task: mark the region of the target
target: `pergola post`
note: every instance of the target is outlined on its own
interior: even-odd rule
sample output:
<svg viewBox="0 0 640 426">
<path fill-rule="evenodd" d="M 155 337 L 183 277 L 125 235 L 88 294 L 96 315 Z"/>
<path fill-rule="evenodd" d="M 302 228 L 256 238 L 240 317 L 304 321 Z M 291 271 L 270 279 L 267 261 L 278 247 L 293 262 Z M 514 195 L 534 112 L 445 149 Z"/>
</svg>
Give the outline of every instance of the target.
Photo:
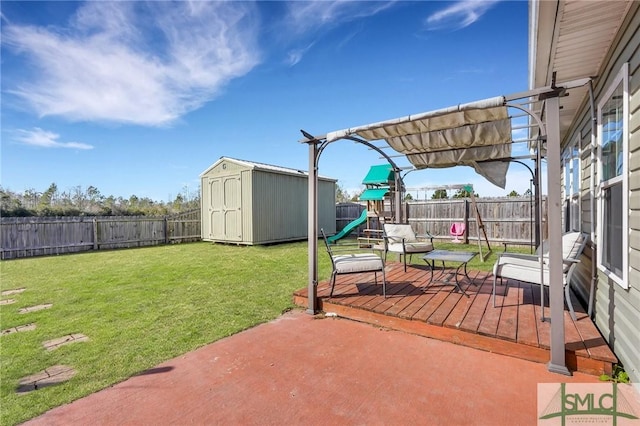
<svg viewBox="0 0 640 426">
<path fill-rule="evenodd" d="M 554 96 L 546 99 L 547 162 L 548 224 L 549 258 L 549 295 L 551 330 L 550 343 L 551 357 L 547 367 L 550 372 L 571 375 L 566 365 L 565 352 L 564 305 L 562 239 L 562 230 L 561 219 L 562 215 L 561 192 L 561 162 L 559 108 L 559 96 Z"/>
<path fill-rule="evenodd" d="M 318 148 L 316 139 L 308 142 L 309 150 L 308 194 L 308 304 L 307 313 L 313 315 L 317 312 L 317 283 L 318 279 L 317 252 L 318 233 L 317 228 L 317 206 L 318 202 L 317 191 L 317 164 Z"/>
</svg>

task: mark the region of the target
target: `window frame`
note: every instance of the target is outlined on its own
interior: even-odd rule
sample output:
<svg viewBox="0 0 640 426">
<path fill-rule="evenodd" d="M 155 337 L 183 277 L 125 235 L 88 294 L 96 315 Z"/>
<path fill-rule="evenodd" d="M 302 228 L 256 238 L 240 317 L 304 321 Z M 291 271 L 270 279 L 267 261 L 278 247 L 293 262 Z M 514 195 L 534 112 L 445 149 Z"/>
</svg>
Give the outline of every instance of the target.
<svg viewBox="0 0 640 426">
<path fill-rule="evenodd" d="M 568 209 L 568 214 L 565 215 L 565 231 L 580 231 L 582 215 L 582 189 L 581 185 L 582 179 L 582 155 L 581 138 L 579 134 L 568 147 L 566 147 L 563 157 L 564 185 L 563 188 L 565 205 Z"/>
<path fill-rule="evenodd" d="M 629 259 L 629 234 L 628 230 L 629 212 L 629 194 L 628 190 L 629 170 L 629 106 L 629 68 L 628 63 L 624 63 L 620 70 L 605 92 L 598 104 L 597 111 L 598 124 L 597 129 L 598 153 L 597 157 L 598 165 L 597 173 L 598 179 L 597 184 L 598 204 L 597 243 L 598 247 L 597 268 L 610 279 L 623 288 L 628 289 Z M 613 95 L 620 85 L 622 85 L 622 143 L 623 161 L 621 174 L 607 180 L 603 181 L 604 171 L 602 155 L 603 155 L 603 130 L 602 109 L 611 99 Z M 603 216 L 605 212 L 604 205 L 605 200 L 604 191 L 619 184 L 622 185 L 622 258 L 622 277 L 603 264 L 604 241 Z"/>
</svg>

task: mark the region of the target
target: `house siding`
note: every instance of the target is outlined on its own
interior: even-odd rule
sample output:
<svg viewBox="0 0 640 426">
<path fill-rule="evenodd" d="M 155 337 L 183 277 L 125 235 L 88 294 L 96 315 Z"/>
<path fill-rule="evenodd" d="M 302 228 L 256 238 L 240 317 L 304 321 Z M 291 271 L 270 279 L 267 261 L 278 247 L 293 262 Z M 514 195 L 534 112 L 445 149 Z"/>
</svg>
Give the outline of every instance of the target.
<svg viewBox="0 0 640 426">
<path fill-rule="evenodd" d="M 627 289 L 620 286 L 598 271 L 595 295 L 594 312 L 594 321 L 606 340 L 614 351 L 634 382 L 640 382 L 640 186 L 640 7 L 637 3 L 632 5 L 624 24 L 615 40 L 607 60 L 595 82 L 594 91 L 596 106 L 624 63 L 629 62 L 629 94 L 630 98 L 629 119 L 629 201 L 629 280 Z M 582 158 L 582 231 L 591 232 L 591 202 L 590 179 L 591 173 L 597 174 L 597 164 L 592 165 L 590 157 L 591 125 L 591 113 L 589 105 L 585 103 L 570 133 L 564 142 L 565 147 L 579 132 L 581 136 Z M 587 249 L 575 280 L 572 281 L 572 287 L 584 301 L 588 300 L 593 250 Z"/>
</svg>

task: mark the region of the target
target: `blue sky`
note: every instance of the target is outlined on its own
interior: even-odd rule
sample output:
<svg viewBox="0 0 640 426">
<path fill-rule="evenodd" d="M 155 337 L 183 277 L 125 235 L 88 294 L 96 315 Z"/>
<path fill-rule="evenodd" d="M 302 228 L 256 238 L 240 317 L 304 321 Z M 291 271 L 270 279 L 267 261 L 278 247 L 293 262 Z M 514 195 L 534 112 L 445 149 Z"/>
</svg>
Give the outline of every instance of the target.
<svg viewBox="0 0 640 426">
<path fill-rule="evenodd" d="M 350 1 L 238 2 L 20 2 L 2 1 L 1 185 L 18 193 L 30 188 L 43 192 L 54 181 L 62 192 L 77 186 L 96 186 L 103 195 L 148 197 L 166 202 L 182 191 L 197 191 L 200 173 L 222 156 L 307 170 L 307 146 L 299 143 L 301 129 L 318 134 L 527 89 L 527 1 L 468 1 L 455 2 Z M 358 189 L 370 166 L 384 162 L 376 153 L 349 141 L 330 144 L 320 160 L 320 174 L 338 179 L 340 185 L 351 192 Z M 529 188 L 530 173 L 522 166 L 511 165 L 506 191 L 490 184 L 467 167 L 411 172 L 405 179 L 408 187 L 472 182 L 481 196 L 502 196 L 514 189 L 521 193 Z"/>
</svg>

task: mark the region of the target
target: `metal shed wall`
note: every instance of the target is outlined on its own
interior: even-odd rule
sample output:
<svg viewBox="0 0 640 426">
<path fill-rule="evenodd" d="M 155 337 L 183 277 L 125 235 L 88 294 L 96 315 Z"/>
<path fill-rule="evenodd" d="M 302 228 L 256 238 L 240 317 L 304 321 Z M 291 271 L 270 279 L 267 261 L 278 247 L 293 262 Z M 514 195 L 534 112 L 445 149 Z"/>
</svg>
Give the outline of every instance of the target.
<svg viewBox="0 0 640 426">
<path fill-rule="evenodd" d="M 222 157 L 201 175 L 202 240 L 206 241 L 225 242 L 252 245 L 307 239 L 307 206 L 308 178 L 306 173 L 273 166 L 255 164 L 250 162 Z M 335 233 L 336 220 L 335 203 L 336 180 L 321 177 L 318 184 L 319 194 L 319 226 L 324 228 L 327 232 Z"/>
<path fill-rule="evenodd" d="M 263 170 L 253 170 L 252 181 L 254 211 L 251 218 L 253 233 L 253 244 L 262 244 L 283 241 L 298 240 L 307 238 L 308 207 L 307 203 L 308 181 L 307 175 L 296 176 L 271 172 Z M 335 180 L 319 180 L 318 185 L 319 212 L 318 210 L 319 226 L 335 234 L 336 219 L 335 206 Z"/>
</svg>

